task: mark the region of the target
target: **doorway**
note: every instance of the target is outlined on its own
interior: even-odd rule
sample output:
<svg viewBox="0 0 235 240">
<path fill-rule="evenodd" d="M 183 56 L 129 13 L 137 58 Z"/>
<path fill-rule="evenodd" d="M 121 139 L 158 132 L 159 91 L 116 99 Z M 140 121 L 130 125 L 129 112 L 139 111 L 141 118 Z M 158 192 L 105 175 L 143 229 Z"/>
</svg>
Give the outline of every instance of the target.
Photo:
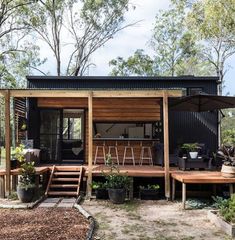
<svg viewBox="0 0 235 240">
<path fill-rule="evenodd" d="M 41 161 L 47 163 L 54 163 L 77 164 L 82 164 L 84 161 L 84 109 L 40 109 L 40 141 L 41 157 Z"/>
</svg>

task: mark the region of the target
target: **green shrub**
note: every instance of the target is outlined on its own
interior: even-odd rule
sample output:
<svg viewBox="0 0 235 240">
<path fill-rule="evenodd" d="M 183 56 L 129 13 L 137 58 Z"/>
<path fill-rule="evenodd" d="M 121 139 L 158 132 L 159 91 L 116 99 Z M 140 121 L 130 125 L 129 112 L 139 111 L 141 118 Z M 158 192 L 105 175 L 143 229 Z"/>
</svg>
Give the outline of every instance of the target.
<svg viewBox="0 0 235 240">
<path fill-rule="evenodd" d="M 220 197 L 214 197 L 215 202 L 214 206 L 219 209 L 219 212 L 222 217 L 228 222 L 235 223 L 235 194 L 234 194 L 228 199 L 224 199 Z"/>
</svg>

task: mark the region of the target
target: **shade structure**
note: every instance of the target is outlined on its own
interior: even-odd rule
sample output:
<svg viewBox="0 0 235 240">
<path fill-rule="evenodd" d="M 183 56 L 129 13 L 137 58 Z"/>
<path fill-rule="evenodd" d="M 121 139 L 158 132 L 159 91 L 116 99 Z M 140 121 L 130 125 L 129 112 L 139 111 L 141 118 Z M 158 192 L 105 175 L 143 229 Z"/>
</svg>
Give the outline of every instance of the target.
<svg viewBox="0 0 235 240">
<path fill-rule="evenodd" d="M 175 111 L 182 111 L 197 112 L 201 112 L 217 110 L 229 108 L 234 108 L 235 106 L 235 97 L 227 96 L 212 95 L 203 93 L 199 94 L 190 96 L 170 98 L 169 105 L 169 109 Z"/>
</svg>

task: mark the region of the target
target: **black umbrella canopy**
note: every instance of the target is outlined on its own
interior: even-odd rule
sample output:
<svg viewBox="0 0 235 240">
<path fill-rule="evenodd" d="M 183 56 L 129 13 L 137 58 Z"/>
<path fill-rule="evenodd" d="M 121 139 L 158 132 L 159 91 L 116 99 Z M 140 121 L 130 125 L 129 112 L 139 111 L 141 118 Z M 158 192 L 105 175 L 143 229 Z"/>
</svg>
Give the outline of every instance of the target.
<svg viewBox="0 0 235 240">
<path fill-rule="evenodd" d="M 235 97 L 225 96 L 213 95 L 202 93 L 204 94 L 200 94 L 188 96 L 177 98 L 170 98 L 169 103 L 169 109 L 175 111 L 181 111 L 198 112 L 209 111 L 222 109 L 231 108 L 235 108 Z"/>
</svg>

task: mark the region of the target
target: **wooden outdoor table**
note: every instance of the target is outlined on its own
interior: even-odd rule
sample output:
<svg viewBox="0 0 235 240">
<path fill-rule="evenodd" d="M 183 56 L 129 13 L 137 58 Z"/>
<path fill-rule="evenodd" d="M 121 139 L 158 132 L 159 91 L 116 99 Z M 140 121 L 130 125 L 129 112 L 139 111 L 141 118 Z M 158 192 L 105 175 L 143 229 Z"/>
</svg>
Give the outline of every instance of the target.
<svg viewBox="0 0 235 240">
<path fill-rule="evenodd" d="M 221 175 L 221 172 L 212 172 L 208 171 L 202 172 L 195 172 L 192 171 L 188 172 L 181 172 L 173 173 L 171 174 L 172 180 L 172 198 L 174 201 L 175 195 L 175 182 L 176 180 L 182 183 L 182 205 L 183 209 L 185 209 L 186 203 L 186 184 L 229 184 L 229 186 L 230 196 L 233 192 L 233 185 L 235 182 L 235 178 L 226 178 Z"/>
</svg>

